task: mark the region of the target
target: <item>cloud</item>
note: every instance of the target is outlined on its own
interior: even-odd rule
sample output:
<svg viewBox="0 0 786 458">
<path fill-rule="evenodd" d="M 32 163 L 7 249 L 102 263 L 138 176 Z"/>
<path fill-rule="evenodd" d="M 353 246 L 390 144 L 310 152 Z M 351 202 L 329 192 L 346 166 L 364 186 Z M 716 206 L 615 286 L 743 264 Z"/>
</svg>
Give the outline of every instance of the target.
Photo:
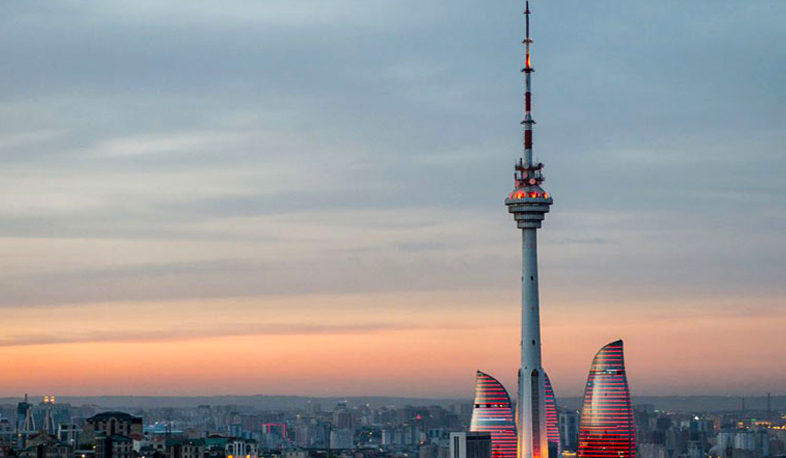
<svg viewBox="0 0 786 458">
<path fill-rule="evenodd" d="M 0 304 L 4 311 L 136 300 L 142 302 L 268 295 L 388 294 L 392 292 L 499 291 L 514 298 L 518 295 L 519 241 L 502 201 L 512 185 L 510 166 L 521 151 L 521 5 L 515 2 L 340 0 L 220 1 L 7 2 L 0 4 L 0 58 L 7 63 L 0 75 Z M 546 163 L 546 186 L 556 201 L 540 235 L 543 303 L 626 303 L 639 314 L 648 312 L 641 298 L 658 298 L 660 307 L 680 299 L 732 297 L 741 301 L 753 291 L 769 297 L 783 297 L 786 218 L 784 137 L 786 77 L 782 2 L 604 3 L 534 3 L 536 155 Z M 20 335 L 20 341 L 57 341 L 59 330 L 54 327 Z M 445 305 L 421 303 L 424 312 Z M 349 315 L 335 329 L 352 324 Z M 203 310 L 185 321 L 200 320 Z M 734 39 L 718 42 L 734 30 Z"/>
<path fill-rule="evenodd" d="M 206 328 L 147 331 L 108 330 L 104 331 L 92 331 L 83 334 L 70 332 L 55 335 L 51 334 L 29 334 L 17 335 L 0 339 L 0 347 L 7 347 L 68 344 L 81 343 L 127 343 L 140 342 L 151 343 L 174 342 L 197 339 L 207 339 L 227 337 L 271 336 L 290 336 L 346 334 L 372 334 L 380 332 L 386 332 L 404 329 L 401 325 L 393 325 L 382 323 L 370 323 L 351 325 L 303 325 L 279 323 L 250 325 L 244 323 L 229 329 Z M 405 329 L 415 329 L 417 326 L 409 325 Z"/>
<path fill-rule="evenodd" d="M 373 339 L 374 335 L 400 332 L 458 331 L 470 328 L 479 329 L 486 325 L 469 324 L 466 320 L 470 298 L 456 299 L 445 293 L 420 293 L 392 292 L 382 296 L 371 294 L 347 294 L 299 296 L 266 294 L 260 296 L 211 298 L 202 297 L 189 300 L 136 301 L 58 304 L 6 310 L 6 317 L 16 324 L 0 338 L 0 347 L 9 347 L 93 343 L 141 343 L 180 342 L 238 337 L 268 338 L 278 336 L 342 336 L 364 334 Z M 434 300 L 443 301 L 445 309 L 453 310 L 456 316 L 435 320 L 433 313 L 411 314 L 423 304 Z M 395 303 L 396 298 L 408 298 L 411 303 L 399 306 L 400 315 L 373 306 L 374 301 L 386 304 Z M 53 333 L 41 328 L 41 323 L 58 323 L 58 332 Z M 489 312 L 498 313 L 505 310 L 494 305 Z M 324 314 L 326 305 L 330 307 L 331 314 Z M 353 315 L 352 321 L 345 320 L 345 315 Z"/>
</svg>

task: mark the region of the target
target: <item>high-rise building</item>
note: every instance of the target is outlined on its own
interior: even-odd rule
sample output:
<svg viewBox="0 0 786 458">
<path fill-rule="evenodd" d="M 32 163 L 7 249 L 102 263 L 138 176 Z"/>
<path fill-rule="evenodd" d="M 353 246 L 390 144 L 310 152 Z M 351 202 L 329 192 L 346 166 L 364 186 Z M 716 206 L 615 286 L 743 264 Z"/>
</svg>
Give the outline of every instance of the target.
<svg viewBox="0 0 786 458">
<path fill-rule="evenodd" d="M 559 457 L 561 454 L 561 446 L 558 420 L 559 422 L 557 407 L 556 398 L 548 375 L 544 371 L 545 391 L 545 401 L 546 411 L 547 429 L 549 456 L 554 457 Z"/>
<path fill-rule="evenodd" d="M 561 449 L 576 452 L 578 448 L 579 412 L 572 410 L 564 410 L 559 413 L 559 426 L 561 442 Z"/>
<path fill-rule="evenodd" d="M 603 347 L 594 357 L 586 385 L 580 422 L 578 458 L 636 458 L 636 434 L 631 400 L 624 363 L 623 342 L 618 340 Z"/>
<path fill-rule="evenodd" d="M 17 423 L 18 443 L 18 447 L 22 448 L 26 447 L 26 442 L 28 437 L 36 433 L 37 429 L 35 425 L 32 406 L 28 401 L 28 397 L 25 393 L 24 401 L 19 403 L 17 407 Z"/>
<path fill-rule="evenodd" d="M 491 435 L 487 433 L 471 432 L 467 433 L 463 432 L 450 432 L 449 458 L 492 458 L 492 440 Z"/>
<path fill-rule="evenodd" d="M 355 420 L 357 415 L 357 411 L 348 408 L 346 403 L 339 403 L 333 412 L 333 421 L 335 428 L 342 429 L 354 430 L 357 422 Z"/>
<path fill-rule="evenodd" d="M 491 458 L 517 458 L 517 442 L 516 427 L 513 409 L 508 392 L 498 380 L 488 374 L 478 371 L 476 377 L 476 386 L 475 401 L 470 428 L 471 432 L 491 433 Z"/>
<path fill-rule="evenodd" d="M 45 396 L 43 401 L 44 413 L 44 418 L 42 427 L 42 431 L 51 434 L 55 434 L 56 430 L 55 420 L 53 415 L 52 408 L 55 402 L 55 396 Z"/>
<path fill-rule="evenodd" d="M 542 173 L 543 163 L 533 161 L 533 130 L 531 76 L 534 71 L 531 58 L 530 13 L 527 1 L 525 12 L 526 21 L 525 64 L 522 71 L 525 77 L 525 100 L 523 156 L 515 166 L 515 188 L 504 201 L 522 233 L 522 275 L 521 368 L 519 372 L 518 413 L 518 457 L 523 458 L 549 458 L 546 408 L 545 375 L 542 367 L 539 304 L 537 246 L 537 231 L 554 200 L 541 186 L 544 180 Z"/>
</svg>

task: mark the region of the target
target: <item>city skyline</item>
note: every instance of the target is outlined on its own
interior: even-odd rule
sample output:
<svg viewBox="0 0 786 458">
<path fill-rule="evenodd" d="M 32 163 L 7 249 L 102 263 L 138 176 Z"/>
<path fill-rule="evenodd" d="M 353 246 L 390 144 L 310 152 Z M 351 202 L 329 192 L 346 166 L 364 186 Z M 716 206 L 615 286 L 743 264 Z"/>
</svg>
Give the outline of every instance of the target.
<svg viewBox="0 0 786 458">
<path fill-rule="evenodd" d="M 491 5 L 345 0 L 300 6 L 290 2 L 203 4 L 191 8 L 158 2 L 45 5 L 33 2 L 0 5 L 0 56 L 9 64 L 0 75 L 0 153 L 5 165 L 0 178 L 0 253 L 2 257 L 0 358 L 17 373 L 0 381 L 0 397 L 24 394 L 226 394 L 385 395 L 471 397 L 475 369 L 495 375 L 507 387 L 517 386 L 520 248 L 500 198 L 510 192 L 510 168 L 519 153 L 521 27 L 520 1 Z M 539 242 L 544 363 L 559 397 L 580 396 L 593 350 L 617 338 L 624 339 L 632 395 L 786 393 L 784 275 L 786 214 L 783 146 L 786 52 L 776 45 L 786 34 L 780 23 L 786 4 L 774 1 L 646 5 L 537 2 L 537 149 L 548 164 L 548 189 L 560 202 Z"/>
</svg>

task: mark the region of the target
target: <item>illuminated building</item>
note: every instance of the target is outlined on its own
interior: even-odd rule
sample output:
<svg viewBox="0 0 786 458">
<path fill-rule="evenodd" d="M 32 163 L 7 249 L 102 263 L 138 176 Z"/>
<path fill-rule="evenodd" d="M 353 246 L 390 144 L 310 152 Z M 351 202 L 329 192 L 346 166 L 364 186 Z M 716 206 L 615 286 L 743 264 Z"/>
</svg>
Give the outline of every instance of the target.
<svg viewBox="0 0 786 458">
<path fill-rule="evenodd" d="M 225 455 L 228 458 L 258 458 L 258 452 L 257 441 L 250 439 L 232 438 L 224 445 Z"/>
<path fill-rule="evenodd" d="M 549 458 L 545 376 L 542 366 L 538 284 L 537 233 L 553 201 L 551 197 L 541 186 L 544 180 L 542 173 L 543 163 L 533 161 L 533 131 L 531 77 L 534 70 L 532 66 L 530 29 L 529 24 L 530 11 L 527 3 L 525 11 L 526 23 L 526 37 L 524 41 L 526 50 L 525 65 L 522 71 L 525 77 L 525 102 L 523 156 L 515 166 L 515 188 L 504 201 L 522 233 L 522 275 L 521 368 L 519 372 L 518 415 L 517 429 L 520 458 Z"/>
<path fill-rule="evenodd" d="M 37 429 L 35 426 L 34 418 L 32 410 L 32 406 L 28 401 L 28 397 L 25 393 L 24 401 L 19 403 L 17 407 L 17 418 L 18 444 L 19 448 L 25 448 L 27 439 L 30 435 L 37 433 Z"/>
<path fill-rule="evenodd" d="M 631 400 L 624 363 L 623 342 L 618 340 L 603 347 L 594 357 L 585 389 L 583 406 L 580 422 L 578 458 L 636 458 L 635 428 Z"/>
<path fill-rule="evenodd" d="M 45 412 L 43 424 L 42 431 L 51 434 L 55 434 L 56 430 L 55 422 L 52 413 L 52 407 L 55 402 L 55 396 L 45 396 L 43 403 L 45 407 Z"/>
<path fill-rule="evenodd" d="M 545 391 L 545 402 L 546 410 L 547 432 L 549 452 L 549 456 L 558 457 L 561 455 L 561 447 L 556 398 L 548 375 L 544 371 Z"/>
<path fill-rule="evenodd" d="M 517 458 L 517 444 L 516 427 L 513 409 L 508 392 L 500 382 L 488 374 L 478 371 L 476 378 L 476 393 L 470 428 L 471 432 L 491 433 L 491 458 Z"/>
</svg>

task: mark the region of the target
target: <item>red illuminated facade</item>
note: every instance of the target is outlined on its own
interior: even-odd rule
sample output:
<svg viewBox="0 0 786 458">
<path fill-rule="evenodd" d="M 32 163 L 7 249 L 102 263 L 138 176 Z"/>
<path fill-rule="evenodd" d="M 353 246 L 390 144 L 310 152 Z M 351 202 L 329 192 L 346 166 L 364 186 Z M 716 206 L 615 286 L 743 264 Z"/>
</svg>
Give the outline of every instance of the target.
<svg viewBox="0 0 786 458">
<path fill-rule="evenodd" d="M 548 375 L 544 371 L 545 391 L 545 399 L 546 415 L 547 433 L 549 452 L 549 457 L 557 457 L 561 456 L 560 437 L 558 422 L 558 416 L 556 398 Z"/>
<path fill-rule="evenodd" d="M 619 340 L 603 347 L 596 355 L 592 363 L 585 391 L 583 407 L 580 422 L 578 458 L 636 458 L 635 429 L 630 394 L 625 369 L 623 351 L 623 342 Z"/>
<path fill-rule="evenodd" d="M 517 437 L 514 413 L 509 394 L 501 383 L 493 377 L 478 370 L 476 378 L 476 393 L 470 428 L 470 432 L 483 432 L 490 433 L 492 445 L 492 458 L 517 458 Z"/>
</svg>

